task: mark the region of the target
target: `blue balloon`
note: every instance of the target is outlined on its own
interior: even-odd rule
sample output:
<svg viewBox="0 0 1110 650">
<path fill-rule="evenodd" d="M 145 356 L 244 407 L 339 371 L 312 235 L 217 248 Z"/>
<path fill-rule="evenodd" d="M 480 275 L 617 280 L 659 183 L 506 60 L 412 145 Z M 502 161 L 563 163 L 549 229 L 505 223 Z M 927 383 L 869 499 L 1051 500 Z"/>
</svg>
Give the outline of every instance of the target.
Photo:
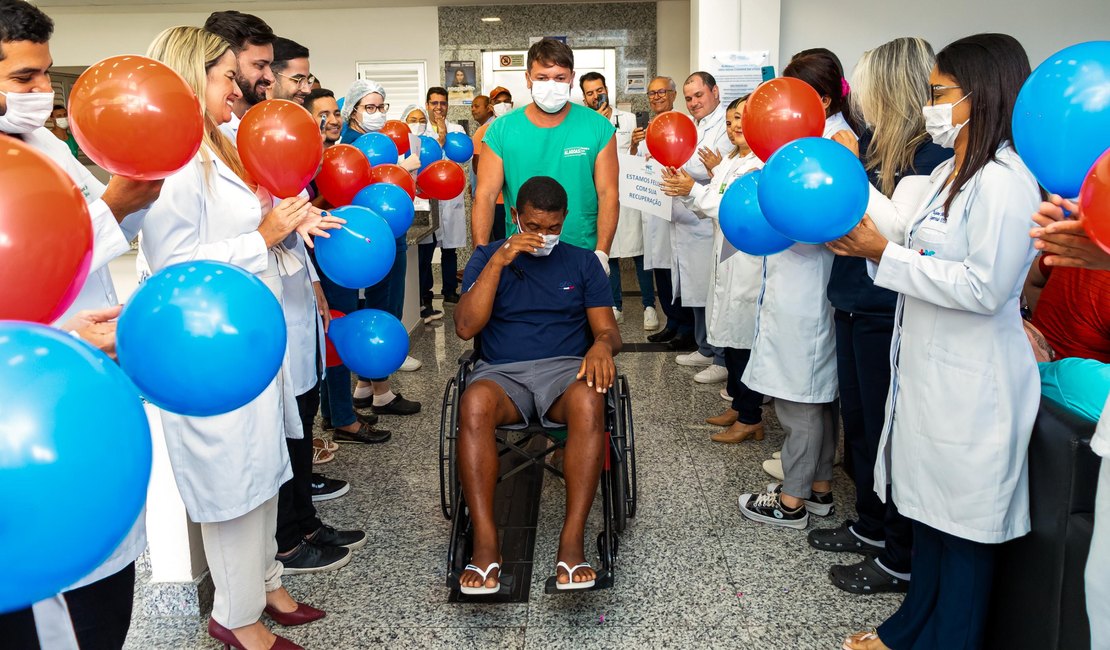
<svg viewBox="0 0 1110 650">
<path fill-rule="evenodd" d="M 210 416 L 230 412 L 251 402 L 271 383 L 279 371 L 286 349 L 286 325 L 281 305 L 270 289 L 251 273 L 229 264 L 206 259 L 170 265 L 143 282 L 124 308 L 118 323 L 117 345 L 120 364 L 148 400 L 165 410 L 187 416 Z"/>
<path fill-rule="evenodd" d="M 368 208 L 385 220 L 395 238 L 404 236 L 413 223 L 414 217 L 414 205 L 412 199 L 405 190 L 396 185 L 382 182 L 370 185 L 359 191 L 352 200 L 352 205 Z"/>
<path fill-rule="evenodd" d="M 472 139 L 464 133 L 456 132 L 451 132 L 447 134 L 443 148 L 444 154 L 446 158 L 457 163 L 464 163 L 468 161 L 472 158 L 474 151 L 474 147 Z"/>
<path fill-rule="evenodd" d="M 1048 191 L 1069 198 L 1077 197 L 1087 173 L 1098 157 L 1110 147 L 1110 41 L 1095 41 L 1070 46 L 1048 57 L 1026 80 L 1016 100 L 1012 121 L 1014 144 L 1018 153 L 1040 183 Z"/>
<path fill-rule="evenodd" d="M 387 222 L 372 210 L 361 206 L 352 205 L 340 207 L 329 212 L 348 221 L 341 229 L 328 230 L 329 238 L 315 238 L 316 259 L 322 271 L 334 282 L 347 288 L 356 289 L 370 287 L 386 277 L 394 263 L 396 255 L 396 238 Z"/>
<path fill-rule="evenodd" d="M 152 444 L 147 420 L 138 392 L 119 367 L 99 351 L 61 331 L 32 323 L 0 322 L 0 494 L 0 557 L 5 558 L 0 586 L 0 613 L 22 608 L 56 594 L 89 574 L 107 559 L 132 528 L 145 503 L 152 462 Z"/>
<path fill-rule="evenodd" d="M 352 371 L 363 377 L 385 377 L 397 371 L 406 359 L 409 349 L 409 336 L 402 323 L 393 315 L 377 309 L 361 309 L 331 322 L 328 334 L 344 364 Z"/>
<path fill-rule="evenodd" d="M 353 142 L 354 146 L 364 153 L 372 166 L 384 164 L 398 164 L 399 154 L 396 146 L 392 140 L 384 134 L 379 132 L 371 132 L 362 135 Z"/>
<path fill-rule="evenodd" d="M 420 171 L 432 163 L 443 159 L 444 155 L 444 151 L 435 138 L 423 134 L 420 138 L 421 147 L 420 148 Z"/>
<path fill-rule="evenodd" d="M 760 209 L 758 199 L 758 189 L 761 173 L 760 169 L 746 174 L 731 184 L 723 196 L 719 209 L 719 225 L 725 238 L 737 249 L 747 254 L 759 256 L 771 255 L 785 250 L 795 243 L 772 228 L 768 223 Z"/>
<path fill-rule="evenodd" d="M 336 102 L 339 110 L 342 110 L 345 103 L 345 97 L 340 97 L 336 99 Z"/>
<path fill-rule="evenodd" d="M 867 208 L 869 193 L 868 177 L 858 158 L 844 146 L 832 140 L 818 137 L 808 137 L 796 140 L 782 147 L 767 160 L 758 183 L 758 201 L 761 211 L 772 228 L 794 241 L 812 244 L 829 242 L 847 234 L 860 222 Z"/>
</svg>

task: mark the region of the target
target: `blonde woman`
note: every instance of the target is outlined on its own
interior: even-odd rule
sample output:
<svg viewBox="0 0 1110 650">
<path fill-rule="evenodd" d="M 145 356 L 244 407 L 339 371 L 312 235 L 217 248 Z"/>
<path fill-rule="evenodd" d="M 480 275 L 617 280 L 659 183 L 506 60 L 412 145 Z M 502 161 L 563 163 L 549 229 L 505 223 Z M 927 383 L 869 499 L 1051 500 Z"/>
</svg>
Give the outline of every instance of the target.
<svg viewBox="0 0 1110 650">
<path fill-rule="evenodd" d="M 838 527 L 811 531 L 808 538 L 814 548 L 834 552 L 865 553 L 862 561 L 830 567 L 830 579 L 836 587 L 855 594 L 907 591 L 911 574 L 912 526 L 889 497 L 883 502 L 874 491 L 873 473 L 883 427 L 886 400 L 890 382 L 890 353 L 897 293 L 875 285 L 862 258 L 838 257 L 833 264 L 827 295 L 834 308 L 838 377 L 845 444 L 855 479 L 857 521 L 848 520 Z M 872 129 L 860 139 L 858 147 L 873 186 L 873 204 L 888 202 L 900 180 L 917 177 L 901 188 L 923 187 L 934 167 L 953 156 L 952 150 L 933 143 L 927 134 L 921 109 L 929 100 L 929 74 L 935 62 L 931 45 L 921 38 L 898 38 L 865 53 L 854 70 L 852 96 L 857 112 Z"/>
<path fill-rule="evenodd" d="M 280 637 L 276 637 L 259 620 L 263 611 L 291 625 L 321 618 L 325 613 L 294 601 L 281 585 L 282 564 L 276 560 L 276 516 L 278 487 L 292 476 L 284 437 L 299 438 L 302 434 L 288 363 L 284 363 L 275 379 L 251 404 L 222 415 L 202 418 L 160 413 L 175 479 L 190 518 L 201 525 L 205 552 L 216 589 L 209 634 L 229 647 L 254 649 L 299 647 Z M 159 34 L 147 53 L 180 73 L 201 100 L 205 125 L 202 148 L 188 165 L 165 181 L 160 198 L 151 206 L 141 232 L 140 251 L 152 273 L 175 263 L 205 259 L 234 264 L 259 277 L 281 301 L 283 276 L 296 267 L 296 259 L 280 243 L 295 232 L 307 238 L 335 225 L 302 198 L 277 200 L 247 174 L 233 144 L 218 128 L 231 119 L 232 104 L 242 95 L 236 83 L 237 63 L 229 44 L 219 37 L 195 27 L 174 27 Z"/>
</svg>

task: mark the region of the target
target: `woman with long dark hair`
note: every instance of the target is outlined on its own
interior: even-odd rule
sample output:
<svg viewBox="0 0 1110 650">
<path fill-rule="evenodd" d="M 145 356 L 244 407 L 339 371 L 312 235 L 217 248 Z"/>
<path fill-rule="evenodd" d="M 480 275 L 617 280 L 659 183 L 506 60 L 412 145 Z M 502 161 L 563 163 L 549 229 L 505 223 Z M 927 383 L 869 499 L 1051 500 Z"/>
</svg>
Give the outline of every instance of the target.
<svg viewBox="0 0 1110 650">
<path fill-rule="evenodd" d="M 899 242 L 888 241 L 867 218 L 847 236 L 828 245 L 837 254 L 866 258 L 876 264 L 875 284 L 899 293 L 891 352 L 893 374 L 875 479 L 876 490 L 885 500 L 888 478 L 899 511 L 914 522 L 913 580 L 903 606 L 873 633 L 856 634 L 843 643 L 848 650 L 931 648 L 978 648 L 982 641 L 993 571 L 994 545 L 1023 535 L 1030 530 L 1026 453 L 1039 402 L 1038 371 L 1019 313 L 1022 286 L 1035 252 L 1029 236 L 1030 218 L 1041 201 L 1036 181 L 1012 147 L 1011 116 L 1017 95 L 1030 70 L 1027 54 L 1014 38 L 1000 34 L 980 34 L 956 41 L 940 51 L 930 78 L 931 96 L 923 111 L 925 126 L 934 143 L 955 148 L 955 157 L 936 168 L 926 193 Z"/>
</svg>

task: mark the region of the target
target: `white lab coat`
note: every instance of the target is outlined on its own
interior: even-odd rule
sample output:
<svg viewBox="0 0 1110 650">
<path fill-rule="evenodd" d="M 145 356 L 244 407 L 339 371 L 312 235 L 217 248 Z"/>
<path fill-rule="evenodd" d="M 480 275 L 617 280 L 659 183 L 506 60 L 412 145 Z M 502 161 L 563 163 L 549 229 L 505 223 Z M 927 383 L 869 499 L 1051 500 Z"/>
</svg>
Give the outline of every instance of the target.
<svg viewBox="0 0 1110 650">
<path fill-rule="evenodd" d="M 764 258 L 762 287 L 757 306 L 756 328 L 751 357 L 741 380 L 749 387 L 765 395 L 801 403 L 825 404 L 834 401 L 838 395 L 835 335 L 832 306 L 827 299 L 827 287 L 835 255 L 824 246 L 796 243 L 784 252 Z M 842 130 L 851 129 L 840 113 L 827 117 L 823 137 L 827 138 Z"/>
<path fill-rule="evenodd" d="M 191 417 L 160 411 L 172 469 L 187 512 L 193 521 L 203 523 L 226 521 L 246 514 L 274 496 L 281 485 L 292 476 L 284 437 L 302 438 L 288 354 L 270 386 L 249 404 L 228 413 L 210 417 Z M 191 260 L 213 260 L 233 264 L 259 277 L 285 307 L 282 276 L 300 272 L 298 258 L 280 245 L 268 250 L 257 229 L 264 213 L 262 201 L 273 201 L 264 189 L 257 194 L 214 156 L 207 165 L 202 162 L 203 149 L 185 168 L 166 179 L 159 199 L 150 208 L 140 235 L 140 251 L 152 273 L 170 265 Z"/>
<path fill-rule="evenodd" d="M 25 143 L 47 156 L 67 173 L 88 201 L 93 231 L 93 256 L 88 277 L 74 302 L 56 322 L 56 326 L 63 324 L 79 311 L 85 309 L 102 309 L 119 304 L 107 263 L 130 250 L 130 242 L 135 236 L 145 214 L 145 210 L 130 215 L 118 224 L 112 212 L 100 198 L 106 188 L 72 154 L 67 145 L 44 127 L 21 137 Z M 68 591 L 88 585 L 115 574 L 134 561 L 146 547 L 145 505 L 128 534 L 108 559 L 90 573 L 64 591 Z"/>
<path fill-rule="evenodd" d="M 725 245 L 725 239 L 719 225 L 719 208 L 726 190 L 738 178 L 764 165 L 753 152 L 741 157 L 725 158 L 715 169 L 711 181 L 706 185 L 695 185 L 689 196 L 681 199 L 698 217 L 713 221 L 714 227 L 712 281 L 706 304 L 708 342 L 713 346 L 740 349 L 751 349 L 754 340 L 756 308 L 762 281 L 763 257 L 735 251 L 725 261 L 720 261 Z"/>
<path fill-rule="evenodd" d="M 684 307 L 705 307 L 710 288 L 716 259 L 712 256 L 715 225 L 715 221 L 697 218 L 680 200 L 673 203 L 670 233 L 673 250 L 672 277 L 675 297 L 681 296 L 680 304 Z M 725 155 L 734 148 L 727 134 L 725 118 L 726 107 L 723 103 L 697 124 L 697 148 L 707 147 Z M 696 152 L 683 168 L 699 184 L 707 184 L 711 178 Z"/>
<path fill-rule="evenodd" d="M 644 254 L 644 237 L 641 211 L 620 205 L 619 210 L 618 222 L 609 256 L 612 259 L 637 257 Z M 636 116 L 632 113 L 613 108 L 610 121 L 616 128 L 615 139 L 618 154 L 630 154 L 632 133 L 636 126 Z"/>
<path fill-rule="evenodd" d="M 900 245 L 889 243 L 874 276 L 876 285 L 899 292 L 891 352 L 892 378 L 875 476 L 877 493 L 885 499 L 885 485 L 892 482 L 894 499 L 903 515 L 950 534 L 982 543 L 1001 543 L 1030 531 L 1026 453 L 1040 399 L 1039 373 L 1020 318 L 1019 303 L 1024 281 L 1035 253 L 1028 231 L 1040 200 L 1037 182 L 1014 150 L 1007 145 L 961 190 L 944 219 L 945 181 L 954 169 L 952 159 L 937 167 L 931 177 L 932 192 L 928 192 Z"/>
<path fill-rule="evenodd" d="M 435 233 L 439 247 L 446 249 L 466 248 L 467 243 L 467 229 L 465 203 L 465 190 L 456 198 L 444 201 L 438 201 L 440 224 Z M 465 130 L 458 124 L 447 122 L 447 129 L 448 133 L 456 132 L 465 134 Z M 435 136 L 435 129 L 433 124 L 429 123 L 429 134 Z"/>
</svg>

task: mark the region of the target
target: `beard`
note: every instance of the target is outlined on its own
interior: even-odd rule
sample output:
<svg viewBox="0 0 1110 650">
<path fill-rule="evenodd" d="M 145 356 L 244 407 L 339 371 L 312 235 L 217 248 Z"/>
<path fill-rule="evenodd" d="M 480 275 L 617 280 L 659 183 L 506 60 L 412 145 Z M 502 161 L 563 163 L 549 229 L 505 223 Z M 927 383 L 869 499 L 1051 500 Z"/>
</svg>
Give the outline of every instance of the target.
<svg viewBox="0 0 1110 650">
<path fill-rule="evenodd" d="M 236 76 L 235 80 L 243 95 L 243 99 L 249 106 L 253 106 L 265 100 L 265 91 L 269 84 L 260 81 L 251 86 L 249 80 L 241 76 Z"/>
</svg>

